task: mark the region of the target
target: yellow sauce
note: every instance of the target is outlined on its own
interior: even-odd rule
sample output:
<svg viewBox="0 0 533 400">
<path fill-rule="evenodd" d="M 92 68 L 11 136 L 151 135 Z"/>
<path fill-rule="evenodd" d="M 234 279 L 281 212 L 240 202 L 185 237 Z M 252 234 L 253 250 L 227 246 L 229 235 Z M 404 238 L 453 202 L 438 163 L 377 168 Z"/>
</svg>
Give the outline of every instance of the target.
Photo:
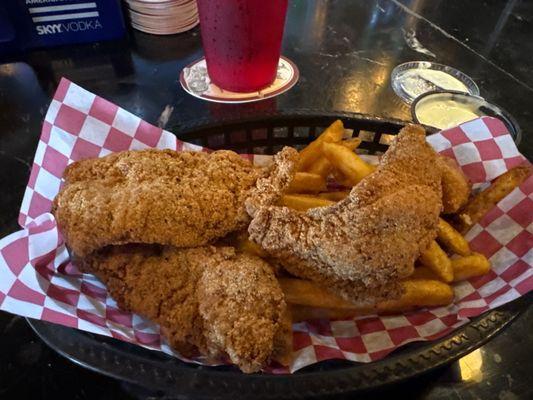
<svg viewBox="0 0 533 400">
<path fill-rule="evenodd" d="M 450 100 L 444 101 L 431 101 L 421 102 L 416 108 L 416 114 L 419 121 L 423 124 L 435 127 L 441 129 L 446 129 L 471 120 L 475 119 L 479 117 L 473 110 L 466 105 Z"/>
</svg>

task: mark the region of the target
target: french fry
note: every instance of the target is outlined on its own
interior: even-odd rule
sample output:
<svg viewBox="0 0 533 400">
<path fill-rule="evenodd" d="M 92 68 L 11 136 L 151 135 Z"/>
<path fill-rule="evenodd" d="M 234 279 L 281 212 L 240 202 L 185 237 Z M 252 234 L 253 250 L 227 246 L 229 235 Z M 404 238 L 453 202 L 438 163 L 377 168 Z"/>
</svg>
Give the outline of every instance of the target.
<svg viewBox="0 0 533 400">
<path fill-rule="evenodd" d="M 284 293 L 286 302 L 292 304 L 315 307 L 341 309 L 353 309 L 355 306 L 347 300 L 335 295 L 311 281 L 293 278 L 279 278 L 278 280 L 281 288 Z"/>
<path fill-rule="evenodd" d="M 474 196 L 458 213 L 455 218 L 455 226 L 458 231 L 463 234 L 467 232 L 471 227 L 481 220 L 484 215 L 519 185 L 526 180 L 531 173 L 531 167 L 527 166 L 518 166 L 497 177 L 488 188 Z"/>
<path fill-rule="evenodd" d="M 414 280 L 406 280 L 402 282 L 404 293 L 398 300 L 388 300 L 378 303 L 376 308 L 378 313 L 391 313 L 407 311 L 420 307 L 432 307 L 448 305 L 453 301 L 454 294 L 451 286 L 443 282 L 436 280 L 429 280 L 418 279 Z"/>
<path fill-rule="evenodd" d="M 445 156 L 439 155 L 437 158 L 436 167 L 441 173 L 442 201 L 444 214 L 455 214 L 460 208 L 466 204 L 471 193 L 471 184 L 465 174 L 454 160 Z"/>
<path fill-rule="evenodd" d="M 309 167 L 317 161 L 320 157 L 322 155 L 321 148 L 323 142 L 337 142 L 342 139 L 344 132 L 344 127 L 342 121 L 336 120 L 315 140 L 302 150 L 300 152 L 297 171 L 307 171 Z"/>
<path fill-rule="evenodd" d="M 293 315 L 293 320 L 320 318 L 344 318 L 358 315 L 379 314 L 389 314 L 412 310 L 418 307 L 431 307 L 447 305 L 453 301 L 453 289 L 447 284 L 436 280 L 424 279 L 411 279 L 401 282 L 403 293 L 400 298 L 378 302 L 375 306 L 357 305 L 349 302 L 309 281 L 290 278 L 280 278 L 280 285 L 285 295 L 286 302 L 290 304 Z"/>
<path fill-rule="evenodd" d="M 325 178 L 317 174 L 305 172 L 297 172 L 294 176 L 292 181 L 288 190 L 289 193 L 317 193 L 326 190 L 326 183 Z"/>
<path fill-rule="evenodd" d="M 490 262 L 484 255 L 477 253 L 472 253 L 467 256 L 451 259 L 452 266 L 454 274 L 453 282 L 461 281 L 469 278 L 486 274 L 491 268 Z M 440 280 L 440 278 L 430 269 L 424 266 L 415 267 L 414 273 L 408 277 L 409 280 L 420 279 Z"/>
<path fill-rule="evenodd" d="M 412 275 L 411 275 L 407 278 L 408 280 L 419 279 L 421 279 L 440 280 L 440 279 L 432 270 L 427 267 L 423 266 L 417 266 L 414 271 Z"/>
<path fill-rule="evenodd" d="M 438 231 L 438 238 L 439 243 L 449 250 L 461 256 L 465 256 L 471 253 L 468 243 L 464 237 L 458 232 L 449 224 L 441 218 L 439 218 Z"/>
<path fill-rule="evenodd" d="M 328 192 L 320 193 L 319 192 L 318 197 L 329 200 L 334 201 L 340 201 L 347 197 L 348 196 L 350 192 L 348 191 L 336 191 L 334 192 Z"/>
<path fill-rule="evenodd" d="M 361 143 L 361 139 L 357 137 L 356 138 L 352 138 L 344 140 L 338 143 L 340 143 L 341 144 L 352 151 L 354 151 Z"/>
<path fill-rule="evenodd" d="M 305 211 L 312 208 L 328 206 L 334 204 L 334 202 L 329 200 L 318 197 L 302 195 L 292 194 L 288 194 L 281 197 L 281 205 L 294 209 L 302 211 Z"/>
<path fill-rule="evenodd" d="M 316 174 L 321 176 L 327 178 L 331 172 L 333 168 L 331 164 L 322 154 L 319 159 L 315 162 L 308 168 L 308 172 Z M 353 151 L 359 146 L 361 142 L 361 138 L 353 138 L 345 140 L 338 142 L 341 144 L 352 151 Z"/>
<path fill-rule="evenodd" d="M 364 161 L 352 151 L 340 144 L 336 143 L 330 143 L 324 142 L 322 145 L 322 150 L 325 156 L 330 162 L 334 168 L 339 170 L 346 178 L 350 182 L 352 186 L 356 184 L 375 169 L 374 167 Z"/>
<path fill-rule="evenodd" d="M 333 171 L 332 171 L 336 181 L 340 184 L 346 187 L 350 188 L 354 186 L 354 180 L 346 177 L 341 171 L 337 169 L 333 169 L 333 165 L 332 167 Z M 361 142 L 361 138 L 353 138 L 351 139 L 345 140 L 339 143 L 352 151 L 359 146 Z M 375 167 L 371 165 L 372 170 L 375 170 Z"/>
<path fill-rule="evenodd" d="M 489 272 L 491 265 L 489 260 L 483 255 L 479 253 L 473 253 L 467 256 L 454 259 L 451 260 L 454 273 L 454 282 L 464 280 L 473 277 L 483 275 Z"/>
<path fill-rule="evenodd" d="M 434 241 L 432 241 L 427 249 L 420 255 L 419 260 L 423 265 L 431 269 L 439 278 L 445 282 L 453 282 L 453 269 L 451 263 L 451 261 L 446 254 L 438 244 Z"/>
<path fill-rule="evenodd" d="M 311 173 L 319 175 L 323 177 L 323 178 L 327 178 L 333 168 L 330 162 L 322 155 L 321 155 L 316 162 L 311 165 L 308 170 Z"/>
</svg>

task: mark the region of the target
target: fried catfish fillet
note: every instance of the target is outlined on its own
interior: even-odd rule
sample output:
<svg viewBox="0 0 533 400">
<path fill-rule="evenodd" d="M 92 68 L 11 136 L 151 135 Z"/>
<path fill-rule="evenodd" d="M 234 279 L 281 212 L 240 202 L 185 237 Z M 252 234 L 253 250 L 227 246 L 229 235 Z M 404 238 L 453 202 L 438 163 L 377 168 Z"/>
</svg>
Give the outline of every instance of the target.
<svg viewBox="0 0 533 400">
<path fill-rule="evenodd" d="M 188 249 L 142 245 L 124 245 L 107 247 L 84 258 L 75 257 L 74 262 L 82 271 L 94 274 L 105 283 L 111 296 L 116 300 L 120 308 L 137 313 L 159 324 L 171 347 L 184 355 L 190 355 L 198 350 L 211 360 L 226 356 L 244 372 L 255 372 L 265 366 L 271 359 L 291 351 L 292 334 L 287 324 L 287 312 L 283 294 L 270 266 L 260 258 L 242 253 L 236 253 L 234 248 L 206 246 Z"/>
<path fill-rule="evenodd" d="M 70 249 L 81 257 L 108 245 L 136 243 L 171 245 L 178 247 L 193 247 L 205 245 L 232 232 L 246 227 L 250 219 L 246 212 L 244 204 L 258 178 L 266 173 L 232 151 L 218 151 L 211 153 L 163 150 L 143 150 L 116 153 L 102 158 L 79 161 L 67 167 L 64 177 L 65 185 L 54 201 L 53 212 L 63 235 Z M 292 149 L 288 149 L 285 153 L 281 152 L 277 158 L 289 157 Z"/>
<path fill-rule="evenodd" d="M 359 303 L 372 303 L 378 300 L 397 297 L 402 293 L 398 281 L 413 272 L 414 262 L 436 235 L 439 214 L 442 208 L 441 172 L 436 166 L 437 155 L 426 142 L 424 129 L 419 126 L 409 125 L 403 129 L 383 157 L 376 171 L 366 177 L 352 189 L 347 198 L 331 206 L 316 208 L 303 212 L 259 202 L 252 195 L 247 202 L 247 208 L 253 218 L 248 230 L 251 240 L 258 244 L 271 256 L 277 258 L 290 273 L 296 276 L 312 280 L 342 295 L 349 300 Z"/>
</svg>

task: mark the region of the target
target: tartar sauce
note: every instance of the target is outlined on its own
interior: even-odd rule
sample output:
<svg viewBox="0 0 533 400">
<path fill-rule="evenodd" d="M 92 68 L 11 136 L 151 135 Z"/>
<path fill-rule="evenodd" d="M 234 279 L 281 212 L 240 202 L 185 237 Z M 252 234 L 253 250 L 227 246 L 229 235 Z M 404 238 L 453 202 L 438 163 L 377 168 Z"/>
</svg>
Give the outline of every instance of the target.
<svg viewBox="0 0 533 400">
<path fill-rule="evenodd" d="M 449 128 L 477 118 L 481 115 L 476 114 L 472 108 L 465 104 L 457 102 L 453 100 L 435 101 L 431 101 L 427 100 L 418 104 L 416 108 L 416 115 L 419 121 L 423 124 L 435 127 L 441 129 Z"/>
</svg>

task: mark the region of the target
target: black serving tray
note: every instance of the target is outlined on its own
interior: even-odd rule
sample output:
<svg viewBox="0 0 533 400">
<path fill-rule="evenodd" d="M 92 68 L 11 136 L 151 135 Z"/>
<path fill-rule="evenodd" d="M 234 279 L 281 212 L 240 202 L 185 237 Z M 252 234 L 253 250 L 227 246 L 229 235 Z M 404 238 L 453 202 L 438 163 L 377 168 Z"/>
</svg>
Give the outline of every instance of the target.
<svg viewBox="0 0 533 400">
<path fill-rule="evenodd" d="M 183 362 L 160 352 L 148 350 L 125 342 L 42 321 L 28 320 L 30 325 L 46 344 L 70 360 L 91 370 L 173 396 L 207 399 L 245 398 L 256 399 L 307 398 L 365 391 L 411 378 L 454 361 L 481 346 L 499 333 L 532 303 L 530 294 L 475 318 L 445 337 L 434 341 L 411 343 L 402 347 L 382 360 L 366 364 L 340 360 L 325 361 L 309 366 L 289 375 L 243 374 L 233 366 L 207 367 Z M 242 115 L 238 119 L 200 120 L 170 128 L 182 140 L 215 149 L 226 148 L 242 153 L 272 154 L 286 145 L 301 147 L 310 141 L 334 120 L 340 118 L 347 129 L 354 129 L 354 135 L 364 138 L 358 152 L 370 154 L 380 154 L 386 150 L 391 139 L 407 122 L 364 115 L 332 112 L 327 113 L 308 110 L 256 115 Z"/>
</svg>

